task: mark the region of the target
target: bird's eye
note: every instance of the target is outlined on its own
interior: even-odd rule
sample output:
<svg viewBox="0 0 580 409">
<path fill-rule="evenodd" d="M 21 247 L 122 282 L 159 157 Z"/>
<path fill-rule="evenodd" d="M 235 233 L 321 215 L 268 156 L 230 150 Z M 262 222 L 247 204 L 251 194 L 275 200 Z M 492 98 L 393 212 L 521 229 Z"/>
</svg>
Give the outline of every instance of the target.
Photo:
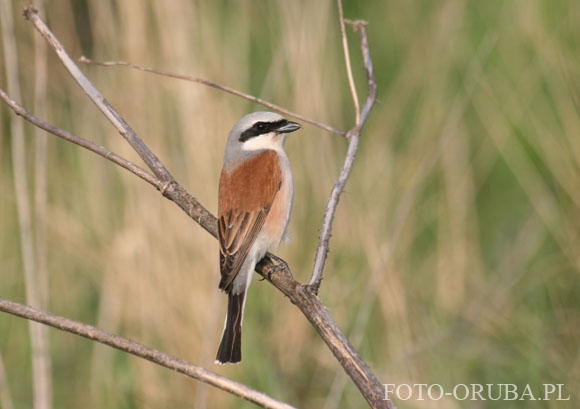
<svg viewBox="0 0 580 409">
<path fill-rule="evenodd" d="M 265 131 L 267 127 L 267 124 L 262 122 L 261 122 L 256 125 L 257 130 L 261 131 Z"/>
</svg>

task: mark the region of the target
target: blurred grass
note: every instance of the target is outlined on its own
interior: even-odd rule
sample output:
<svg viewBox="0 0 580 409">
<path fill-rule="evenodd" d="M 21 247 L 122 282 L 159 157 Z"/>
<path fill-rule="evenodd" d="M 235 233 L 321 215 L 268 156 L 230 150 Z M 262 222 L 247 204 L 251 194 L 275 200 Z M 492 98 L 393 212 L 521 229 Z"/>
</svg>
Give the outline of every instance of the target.
<svg viewBox="0 0 580 409">
<path fill-rule="evenodd" d="M 380 98 L 363 135 L 358 160 L 337 213 L 330 254 L 320 296 L 384 383 L 438 383 L 449 389 L 460 383 L 565 384 L 572 401 L 481 402 L 481 408 L 577 408 L 580 400 L 580 189 L 580 3 L 573 1 L 524 0 L 473 2 L 391 1 L 345 2 L 345 17 L 367 21 Z M 225 313 L 225 297 L 218 292 L 217 247 L 214 240 L 147 185 L 92 154 L 49 136 L 49 233 L 50 311 L 100 326 L 216 370 L 300 407 L 353 408 L 366 406 L 353 385 L 340 379 L 338 364 L 299 312 L 269 285 L 255 281 L 246 314 L 242 365 L 218 368 L 212 364 Z M 73 56 L 109 60 L 121 59 L 214 80 L 252 93 L 346 130 L 354 121 L 340 44 L 336 7 L 334 1 L 170 1 L 59 0 L 48 4 L 48 23 Z M 218 178 L 227 133 L 237 118 L 260 107 L 214 90 L 126 69 L 84 66 L 86 73 L 178 178 L 206 207 L 215 212 Z M 252 406 L 175 374 L 73 336 L 51 330 L 56 408 L 248 407 Z M 279 250 L 299 280 L 308 279 L 323 211 L 346 149 L 344 140 L 307 125 L 286 143 L 297 183 L 291 229 L 293 241 Z M 48 120 L 138 162 L 137 158 L 49 54 Z M 9 121 L 15 117 L 4 107 L 0 111 L 0 296 L 22 302 L 24 293 L 10 160 Z M 26 322 L 3 314 L 0 318 L 0 347 L 16 409 L 31 406 L 30 350 Z M 31 106 L 34 85 L 33 30 L 14 8 L 25 106 Z M 358 89 L 362 99 L 365 83 L 356 34 L 348 30 Z M 446 399 L 436 402 L 399 402 L 399 407 L 474 407 L 472 402 Z M 0 63 L 0 84 L 5 87 L 4 63 Z M 31 155 L 33 130 L 27 125 Z"/>
</svg>

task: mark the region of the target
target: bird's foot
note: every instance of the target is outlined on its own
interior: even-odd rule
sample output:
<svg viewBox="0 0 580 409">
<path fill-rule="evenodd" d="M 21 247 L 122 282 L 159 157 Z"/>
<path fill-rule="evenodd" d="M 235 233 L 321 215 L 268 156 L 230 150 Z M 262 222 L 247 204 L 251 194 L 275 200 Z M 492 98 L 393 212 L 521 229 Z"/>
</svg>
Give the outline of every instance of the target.
<svg viewBox="0 0 580 409">
<path fill-rule="evenodd" d="M 271 280 L 272 274 L 275 272 L 281 272 L 293 279 L 293 278 L 288 265 L 284 260 L 270 253 L 267 253 L 262 261 L 262 262 L 266 261 L 271 263 L 272 265 L 267 271 L 267 276 L 268 280 Z"/>
</svg>

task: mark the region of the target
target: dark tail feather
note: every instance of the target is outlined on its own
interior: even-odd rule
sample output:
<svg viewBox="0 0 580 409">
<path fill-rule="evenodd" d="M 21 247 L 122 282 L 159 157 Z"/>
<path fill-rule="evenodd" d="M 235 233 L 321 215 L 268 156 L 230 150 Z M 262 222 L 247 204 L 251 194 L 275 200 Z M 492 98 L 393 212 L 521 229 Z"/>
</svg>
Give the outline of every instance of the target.
<svg viewBox="0 0 580 409">
<path fill-rule="evenodd" d="M 241 327 L 245 294 L 245 291 L 240 294 L 234 295 L 228 293 L 228 309 L 225 328 L 223 333 L 222 338 L 217 354 L 216 361 L 221 364 L 230 363 L 237 363 L 241 361 Z"/>
</svg>

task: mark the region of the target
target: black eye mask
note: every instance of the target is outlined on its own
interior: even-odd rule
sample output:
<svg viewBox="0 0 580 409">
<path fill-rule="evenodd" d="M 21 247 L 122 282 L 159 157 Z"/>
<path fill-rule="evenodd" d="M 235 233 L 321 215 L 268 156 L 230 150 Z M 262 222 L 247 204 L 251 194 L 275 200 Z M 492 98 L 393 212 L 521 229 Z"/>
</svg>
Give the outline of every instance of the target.
<svg viewBox="0 0 580 409">
<path fill-rule="evenodd" d="M 240 135 L 239 140 L 240 142 L 244 142 L 252 138 L 257 136 L 275 131 L 280 128 L 286 125 L 289 122 L 285 119 L 283 119 L 273 122 L 256 122 L 253 126 L 246 130 Z"/>
</svg>

